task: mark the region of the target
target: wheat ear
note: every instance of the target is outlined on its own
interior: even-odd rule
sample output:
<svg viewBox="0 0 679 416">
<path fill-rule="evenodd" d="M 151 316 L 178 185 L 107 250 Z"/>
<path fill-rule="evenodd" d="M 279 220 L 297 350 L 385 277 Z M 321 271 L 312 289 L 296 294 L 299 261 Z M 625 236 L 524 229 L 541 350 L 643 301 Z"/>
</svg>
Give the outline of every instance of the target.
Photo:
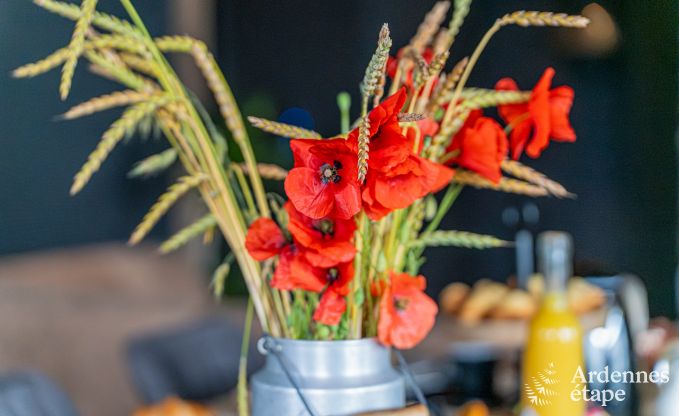
<svg viewBox="0 0 679 416">
<path fill-rule="evenodd" d="M 500 27 L 512 24 L 525 27 L 532 26 L 548 26 L 559 27 L 582 28 L 586 27 L 590 21 L 588 18 L 578 15 L 569 15 L 561 13 L 530 11 L 517 11 L 505 15 L 497 21 Z"/>
<path fill-rule="evenodd" d="M 447 246 L 482 249 L 504 247 L 511 246 L 510 242 L 502 240 L 494 236 L 461 231 L 448 230 L 440 230 L 422 235 L 419 239 L 413 241 L 410 246 L 432 246 L 434 247 Z"/>
<path fill-rule="evenodd" d="M 158 77 L 158 71 L 156 67 L 152 61 L 141 57 L 137 55 L 123 52 L 119 54 L 119 56 L 123 63 L 132 69 L 144 74 L 154 77 Z"/>
<path fill-rule="evenodd" d="M 20 67 L 13 70 L 12 75 L 17 78 L 27 78 L 34 77 L 43 73 L 47 72 L 63 63 L 68 57 L 70 52 L 69 52 L 68 48 L 60 48 L 43 59 L 36 62 L 23 65 Z"/>
<path fill-rule="evenodd" d="M 92 23 L 102 29 L 112 32 L 137 36 L 139 31 L 127 21 L 105 13 L 95 11 L 92 18 Z M 48 11 L 71 20 L 77 20 L 81 17 L 82 13 L 81 7 L 74 4 L 51 0 L 33 0 L 34 4 Z"/>
<path fill-rule="evenodd" d="M 251 116 L 246 117 L 251 124 L 251 125 L 266 132 L 279 136 L 289 138 L 306 138 L 319 139 L 323 137 L 320 134 L 314 131 L 291 125 Z"/>
<path fill-rule="evenodd" d="M 361 93 L 364 101 L 366 102 L 374 94 L 384 72 L 389 53 L 392 43 L 388 26 L 385 22 L 381 29 L 378 38 L 377 47 L 369 62 L 365 72 L 364 77 L 360 85 Z"/>
<path fill-rule="evenodd" d="M 211 214 L 207 214 L 193 223 L 183 228 L 173 235 L 167 240 L 160 245 L 159 250 L 161 253 L 166 254 L 176 250 L 186 244 L 194 238 L 202 234 L 211 228 L 217 225 L 216 218 Z"/>
<path fill-rule="evenodd" d="M 91 22 L 97 4 L 97 0 L 83 0 L 81 4 L 81 13 L 76 23 L 75 28 L 70 43 L 68 47 L 69 55 L 62 69 L 62 75 L 59 88 L 61 100 L 65 100 L 68 97 L 77 62 L 84 49 L 86 34 Z"/>
<path fill-rule="evenodd" d="M 430 100 L 427 107 L 427 112 L 433 112 L 444 104 L 456 86 L 468 62 L 468 57 L 465 57 L 455 65 L 450 73 L 445 77 L 445 81 L 441 83 Z"/>
<path fill-rule="evenodd" d="M 519 180 L 503 177 L 497 184 L 490 181 L 475 173 L 469 171 L 458 169 L 452 179 L 453 182 L 474 187 L 480 189 L 490 189 L 502 192 L 525 195 L 535 197 L 546 196 L 550 193 L 544 188 Z"/>
<path fill-rule="evenodd" d="M 135 104 L 147 100 L 151 98 L 150 94 L 145 93 L 132 90 L 125 90 L 116 92 L 93 98 L 87 101 L 73 107 L 63 114 L 60 118 L 69 120 L 92 114 L 101 111 L 121 106 Z"/>
<path fill-rule="evenodd" d="M 367 115 L 361 119 L 359 126 L 358 143 L 358 175 L 357 175 L 359 183 L 363 183 L 367 174 L 368 168 L 369 151 L 370 131 L 370 123 L 369 116 Z"/>
<path fill-rule="evenodd" d="M 181 177 L 175 184 L 171 185 L 165 193 L 161 195 L 157 201 L 150 209 L 141 222 L 136 228 L 129 239 L 128 244 L 134 245 L 140 242 L 177 200 L 206 179 L 204 175 L 198 175 Z"/>
<path fill-rule="evenodd" d="M 483 108 L 494 107 L 501 105 L 525 103 L 530 99 L 531 92 L 527 91 L 499 91 L 488 89 L 469 88 L 463 90 L 461 96 L 463 100 L 461 105 L 458 108 L 458 110 Z"/>
<path fill-rule="evenodd" d="M 565 189 L 566 188 L 557 182 L 548 178 L 547 176 L 517 161 L 511 160 L 507 160 L 503 161 L 501 167 L 503 171 L 515 177 L 536 185 L 546 190 L 553 195 L 560 198 L 573 198 L 576 196 Z"/>
<path fill-rule="evenodd" d="M 426 15 L 409 44 L 409 47 L 420 53 L 424 50 L 426 46 L 430 43 L 435 35 L 438 31 L 450 7 L 450 1 L 438 1 Z"/>
<path fill-rule="evenodd" d="M 177 152 L 173 147 L 162 152 L 150 156 L 136 163 L 134 167 L 129 171 L 127 175 L 129 178 L 144 177 L 155 175 L 169 168 L 177 160 Z"/>
<path fill-rule="evenodd" d="M 103 162 L 108 156 L 117 143 L 125 137 L 126 133 L 134 129 L 138 122 L 154 112 L 157 108 L 165 104 L 167 100 L 163 97 L 149 101 L 140 103 L 128 108 L 118 120 L 114 122 L 108 130 L 103 135 L 101 140 L 94 151 L 90 154 L 86 162 L 75 176 L 73 184 L 70 190 L 71 195 L 77 194 L 87 183 L 95 172 L 99 170 Z"/>
<path fill-rule="evenodd" d="M 231 269 L 231 261 L 224 261 L 214 270 L 212 278 L 211 284 L 213 291 L 215 297 L 220 298 L 224 291 L 224 287 L 226 279 L 227 279 Z"/>
<path fill-rule="evenodd" d="M 448 30 L 448 43 L 447 47 L 450 48 L 454 42 L 466 17 L 469 13 L 472 0 L 455 0 L 453 16 L 449 25 Z"/>
</svg>

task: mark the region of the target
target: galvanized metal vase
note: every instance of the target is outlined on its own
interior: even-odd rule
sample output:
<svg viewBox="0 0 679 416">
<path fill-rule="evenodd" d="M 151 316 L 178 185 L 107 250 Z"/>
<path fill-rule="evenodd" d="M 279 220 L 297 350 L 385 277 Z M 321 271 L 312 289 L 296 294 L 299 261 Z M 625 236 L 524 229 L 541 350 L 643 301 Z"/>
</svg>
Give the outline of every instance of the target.
<svg viewBox="0 0 679 416">
<path fill-rule="evenodd" d="M 392 366 L 390 350 L 371 338 L 357 340 L 335 341 L 316 341 L 264 338 L 258 344 L 260 352 L 266 354 L 266 365 L 251 377 L 252 399 L 252 416 L 293 415 L 330 416 L 349 415 L 362 412 L 400 408 L 405 406 L 405 384 L 401 373 Z"/>
</svg>

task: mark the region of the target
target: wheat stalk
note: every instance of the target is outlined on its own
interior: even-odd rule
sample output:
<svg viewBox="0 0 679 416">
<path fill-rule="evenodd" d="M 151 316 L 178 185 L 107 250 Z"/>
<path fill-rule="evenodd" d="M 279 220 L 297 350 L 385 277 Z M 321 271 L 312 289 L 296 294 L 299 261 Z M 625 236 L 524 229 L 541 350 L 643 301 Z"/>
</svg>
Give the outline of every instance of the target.
<svg viewBox="0 0 679 416">
<path fill-rule="evenodd" d="M 127 176 L 131 178 L 140 177 L 144 176 L 145 177 L 151 176 L 163 171 L 170 167 L 177 160 L 177 152 L 173 147 L 162 152 L 150 156 L 136 163 L 134 167 L 129 171 Z"/>
<path fill-rule="evenodd" d="M 533 26 L 548 26 L 559 27 L 582 28 L 586 27 L 590 21 L 588 18 L 578 15 L 569 15 L 561 13 L 530 11 L 517 11 L 505 15 L 496 22 L 500 26 L 504 26 L 512 24 L 524 27 Z"/>
<path fill-rule="evenodd" d="M 409 46 L 411 48 L 419 53 L 421 53 L 432 40 L 434 36 L 438 31 L 450 7 L 450 1 L 438 1 L 426 15 L 424 19 L 418 28 L 416 33 L 410 41 Z"/>
<path fill-rule="evenodd" d="M 147 49 L 144 44 L 139 42 L 133 38 L 125 35 L 96 35 L 85 42 L 83 49 L 112 49 L 121 50 L 133 53 L 142 54 L 146 53 Z"/>
<path fill-rule="evenodd" d="M 392 45 L 392 41 L 390 37 L 389 28 L 385 22 L 380 31 L 376 49 L 370 60 L 365 72 L 364 77 L 360 85 L 361 93 L 365 103 L 374 94 L 384 72 L 390 49 Z"/>
<path fill-rule="evenodd" d="M 448 246 L 470 248 L 480 249 L 504 247 L 511 245 L 511 243 L 490 235 L 485 235 L 462 231 L 446 230 L 441 230 L 428 233 L 423 235 L 418 239 L 411 242 L 409 246 L 419 247 L 428 246 L 435 247 Z"/>
<path fill-rule="evenodd" d="M 118 120 L 114 122 L 108 130 L 103 135 L 101 140 L 94 151 L 90 154 L 86 162 L 75 176 L 73 184 L 70 190 L 71 195 L 77 194 L 87 183 L 95 172 L 99 170 L 103 162 L 108 156 L 117 143 L 125 137 L 126 133 L 133 129 L 142 119 L 151 114 L 159 107 L 163 105 L 167 102 L 167 98 L 161 97 L 149 101 L 140 103 L 128 108 Z"/>
<path fill-rule="evenodd" d="M 359 183 L 363 183 L 367 174 L 368 168 L 369 151 L 370 133 L 370 121 L 368 115 L 365 115 L 361 120 L 359 127 L 358 142 L 358 175 L 357 175 Z"/>
<path fill-rule="evenodd" d="M 549 195 L 548 191 L 541 187 L 529 183 L 514 179 L 503 177 L 497 184 L 490 181 L 475 173 L 466 170 L 458 169 L 452 179 L 452 182 L 458 183 L 464 185 L 468 185 L 480 189 L 490 189 L 503 192 L 530 196 L 534 197 L 545 196 Z"/>
<path fill-rule="evenodd" d="M 247 118 L 251 125 L 266 132 L 279 136 L 289 138 L 305 138 L 320 139 L 323 137 L 317 132 L 300 127 L 278 122 L 252 116 L 248 116 Z"/>
<path fill-rule="evenodd" d="M 274 164 L 262 163 L 258 163 L 257 168 L 259 175 L 264 179 L 280 181 L 284 180 L 287 176 L 288 172 L 287 170 L 279 166 Z M 249 175 L 249 171 L 248 166 L 244 163 L 239 165 L 244 174 Z"/>
<path fill-rule="evenodd" d="M 70 120 L 116 107 L 133 104 L 149 100 L 152 96 L 147 93 L 129 90 L 120 91 L 93 98 L 87 101 L 73 107 L 63 114 L 59 118 Z"/>
<path fill-rule="evenodd" d="M 91 20 L 93 24 L 107 31 L 136 36 L 138 35 L 137 29 L 128 22 L 111 15 L 95 11 Z M 81 8 L 74 4 L 51 0 L 34 0 L 33 3 L 55 14 L 56 14 L 71 20 L 78 20 L 82 14 Z"/>
<path fill-rule="evenodd" d="M 72 37 L 68 47 L 69 55 L 62 69 L 62 73 L 61 82 L 59 88 L 61 100 L 65 100 L 68 97 L 77 62 L 84 49 L 85 39 L 86 34 L 92 20 L 96 6 L 98 0 L 83 0 L 81 4 L 81 13 L 76 23 Z"/>
<path fill-rule="evenodd" d="M 207 214 L 191 224 L 183 228 L 173 235 L 167 240 L 160 245 L 159 250 L 161 253 L 166 254 L 176 250 L 184 245 L 194 238 L 202 234 L 213 227 L 217 225 L 217 221 L 213 214 Z"/>
<path fill-rule="evenodd" d="M 177 200 L 206 179 L 205 175 L 199 174 L 192 176 L 186 176 L 179 179 L 175 184 L 171 185 L 165 193 L 161 195 L 157 201 L 150 209 L 136 228 L 129 239 L 128 244 L 134 245 L 140 242 Z"/>
<path fill-rule="evenodd" d="M 92 51 L 87 51 L 84 56 L 92 63 L 90 70 L 105 78 L 109 78 L 125 85 L 130 88 L 137 90 L 141 90 L 149 92 L 158 91 L 157 85 L 148 79 L 132 71 L 125 66 L 121 66 L 99 53 Z"/>
<path fill-rule="evenodd" d="M 553 195 L 560 198 L 573 198 L 575 195 L 567 191 L 566 188 L 557 182 L 550 179 L 545 175 L 517 161 L 508 159 L 508 160 L 503 161 L 501 167 L 503 171 L 515 177 L 536 185 L 546 190 Z"/>
</svg>

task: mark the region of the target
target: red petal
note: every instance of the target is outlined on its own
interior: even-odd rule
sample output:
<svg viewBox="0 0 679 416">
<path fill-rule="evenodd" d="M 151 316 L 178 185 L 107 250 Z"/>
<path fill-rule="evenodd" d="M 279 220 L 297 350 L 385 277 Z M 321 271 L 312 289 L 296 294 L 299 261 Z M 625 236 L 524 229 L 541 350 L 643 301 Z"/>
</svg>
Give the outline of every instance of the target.
<svg viewBox="0 0 679 416">
<path fill-rule="evenodd" d="M 337 293 L 331 290 L 327 290 L 322 296 L 318 306 L 313 315 L 313 319 L 323 324 L 333 326 L 339 324 L 342 316 L 346 309 L 346 301 L 343 296 L 338 295 Z"/>
<path fill-rule="evenodd" d="M 392 296 L 390 288 L 386 287 L 383 292 L 380 300 L 379 309 L 378 334 L 378 338 L 381 343 L 386 346 L 391 346 L 392 344 L 391 334 L 393 322 L 396 312 L 394 305 L 394 300 Z"/>
<path fill-rule="evenodd" d="M 334 191 L 334 205 L 333 216 L 344 220 L 351 218 L 360 211 L 361 206 L 360 189 L 357 183 L 344 178 L 341 180 L 348 182 L 343 185 L 335 188 L 339 188 Z M 326 215 L 321 215 L 318 219 Z"/>
<path fill-rule="evenodd" d="M 317 171 L 310 168 L 302 167 L 292 169 L 289 173 L 284 183 L 285 191 L 290 200 L 297 210 L 306 215 L 313 218 L 322 218 L 329 215 L 334 206 L 334 196 L 329 184 L 323 184 L 321 181 Z"/>
<path fill-rule="evenodd" d="M 305 257 L 313 266 L 326 268 L 337 265 L 338 263 L 349 262 L 354 258 L 356 251 L 355 246 L 349 242 L 343 242 L 339 241 L 321 245 L 322 244 L 317 245 L 313 248 L 308 248 L 304 250 Z"/>
<path fill-rule="evenodd" d="M 326 277 L 326 270 L 320 268 L 314 267 L 305 260 L 300 253 L 294 257 L 290 263 L 290 275 L 289 280 L 291 285 L 295 288 L 320 293 L 325 287 L 327 282 Z"/>
<path fill-rule="evenodd" d="M 555 140 L 569 142 L 573 142 L 577 139 L 575 133 L 571 125 L 569 119 L 569 115 L 574 96 L 574 92 L 572 88 L 567 86 L 560 86 L 550 91 L 551 128 L 551 137 Z"/>
<path fill-rule="evenodd" d="M 455 160 L 456 164 L 478 173 L 495 183 L 499 182 L 502 175 L 501 168 L 501 162 L 506 158 L 507 148 L 507 139 L 502 128 L 495 120 L 483 117 L 478 119 L 474 126 L 463 131 L 459 136 L 458 143 L 460 154 Z"/>
<path fill-rule="evenodd" d="M 549 90 L 554 73 L 553 68 L 547 68 L 544 73 L 533 90 L 528 106 L 529 111 L 532 119 L 534 128 L 533 137 L 526 147 L 526 152 L 530 157 L 537 158 L 548 145 L 551 127 L 551 116 L 549 96 Z"/>
<path fill-rule="evenodd" d="M 273 276 L 270 285 L 275 288 L 282 290 L 291 290 L 295 288 L 293 283 L 291 280 L 291 263 L 295 254 L 294 250 L 291 246 L 287 246 L 279 256 L 277 265 Z"/>
<path fill-rule="evenodd" d="M 259 218 L 253 222 L 248 230 L 245 241 L 245 246 L 249 253 L 255 260 L 262 261 L 280 253 L 282 249 L 287 243 L 285 238 L 282 232 L 276 223 L 271 218 Z"/>
<path fill-rule="evenodd" d="M 389 337 L 393 346 L 400 349 L 409 349 L 414 347 L 424 339 L 434 326 L 436 316 L 438 309 L 436 302 L 422 292 L 412 291 L 406 298 L 408 302 L 406 309 L 402 311 L 397 311 L 391 325 Z"/>
</svg>

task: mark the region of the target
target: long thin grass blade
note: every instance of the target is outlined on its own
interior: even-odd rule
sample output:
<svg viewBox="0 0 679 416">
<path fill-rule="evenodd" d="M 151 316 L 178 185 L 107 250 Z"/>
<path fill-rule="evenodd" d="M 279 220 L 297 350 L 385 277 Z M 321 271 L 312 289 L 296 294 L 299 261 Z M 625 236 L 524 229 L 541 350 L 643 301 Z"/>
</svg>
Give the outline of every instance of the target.
<svg viewBox="0 0 679 416">
<path fill-rule="evenodd" d="M 166 254 L 176 250 L 183 246 L 193 239 L 199 236 L 211 228 L 215 227 L 217 224 L 216 218 L 211 214 L 207 214 L 193 223 L 182 229 L 176 233 L 160 245 L 159 251 L 164 254 Z"/>
<path fill-rule="evenodd" d="M 138 122 L 155 111 L 159 107 L 165 104 L 167 100 L 161 97 L 161 98 L 137 104 L 127 109 L 119 119 L 105 132 L 96 148 L 89 156 L 86 162 L 75 176 L 73 184 L 70 191 L 71 196 L 77 194 L 87 183 L 95 172 L 98 171 L 104 161 L 119 141 L 120 142 L 125 136 L 126 132 L 134 129 Z"/>
<path fill-rule="evenodd" d="M 289 138 L 303 138 L 320 139 L 323 137 L 317 132 L 300 127 L 256 117 L 252 116 L 248 116 L 247 118 L 251 125 L 268 133 L 275 134 L 273 135 Z"/>
<path fill-rule="evenodd" d="M 161 195 L 157 201 L 150 209 L 141 222 L 134 231 L 127 244 L 134 245 L 140 242 L 163 216 L 172 207 L 174 203 L 189 191 L 205 180 L 205 176 L 201 175 L 186 176 L 179 179 L 175 184 L 171 185 L 165 193 Z"/>
<path fill-rule="evenodd" d="M 177 153 L 175 149 L 171 148 L 161 152 L 150 156 L 136 163 L 134 167 L 129 171 L 127 176 L 130 178 L 143 177 L 147 177 L 159 174 L 169 168 L 177 160 Z"/>
<path fill-rule="evenodd" d="M 97 0 L 83 0 L 81 6 L 81 13 L 76 23 L 75 29 L 73 33 L 71 41 L 68 47 L 69 51 L 69 55 L 62 69 L 62 75 L 59 89 L 61 99 L 64 100 L 68 97 L 77 62 L 84 49 L 86 32 L 89 27 L 95 11 Z"/>
</svg>

